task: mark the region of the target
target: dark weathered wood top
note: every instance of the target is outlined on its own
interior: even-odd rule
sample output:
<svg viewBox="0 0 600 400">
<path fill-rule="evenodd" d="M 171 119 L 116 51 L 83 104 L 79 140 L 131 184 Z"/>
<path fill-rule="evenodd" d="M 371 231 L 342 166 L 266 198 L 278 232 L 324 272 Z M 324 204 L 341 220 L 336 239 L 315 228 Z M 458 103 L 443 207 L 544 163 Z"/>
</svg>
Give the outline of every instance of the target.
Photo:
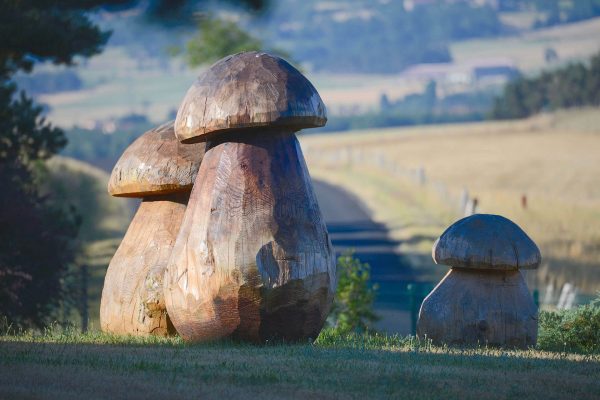
<svg viewBox="0 0 600 400">
<path fill-rule="evenodd" d="M 204 154 L 205 144 L 181 144 L 174 135 L 174 121 L 170 121 L 145 133 L 133 142 L 126 150 L 116 164 L 112 172 L 108 187 L 108 191 L 111 195 L 121 197 L 143 197 L 191 190 Z"/>
<path fill-rule="evenodd" d="M 323 126 L 327 122 L 326 109 L 316 89 L 301 73 L 283 59 L 265 53 L 255 52 L 245 52 L 223 58 L 214 64 L 196 80 L 187 93 L 178 111 L 175 126 L 175 131 L 178 138 L 185 142 L 203 141 L 207 135 L 220 132 L 254 127 L 277 126 L 288 126 L 295 130 Z M 249 130 L 247 134 L 255 134 L 266 131 Z"/>
<path fill-rule="evenodd" d="M 434 244 L 432 254 L 433 258 L 436 263 L 458 268 L 502 270 L 529 269 L 534 269 L 538 267 L 541 261 L 541 255 L 537 246 L 520 227 L 508 219 L 499 215 L 483 214 L 476 214 L 457 221 L 446 230 Z"/>
</svg>

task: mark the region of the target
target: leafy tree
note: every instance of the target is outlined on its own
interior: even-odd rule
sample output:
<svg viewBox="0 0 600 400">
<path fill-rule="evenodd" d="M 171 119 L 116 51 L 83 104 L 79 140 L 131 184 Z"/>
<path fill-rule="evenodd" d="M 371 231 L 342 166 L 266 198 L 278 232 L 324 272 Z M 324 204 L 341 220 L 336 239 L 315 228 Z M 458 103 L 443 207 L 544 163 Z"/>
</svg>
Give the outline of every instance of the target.
<svg viewBox="0 0 600 400">
<path fill-rule="evenodd" d="M 446 62 L 452 60 L 448 47 L 449 41 L 475 37 L 496 35 L 504 29 L 496 12 L 488 6 L 474 6 L 468 2 L 438 2 L 416 7 L 411 11 L 406 10 L 402 1 L 371 2 L 364 0 L 349 0 L 342 2 L 330 2 L 327 7 L 320 7 L 317 0 L 280 0 L 270 12 L 270 21 L 261 21 L 261 28 L 270 31 L 270 36 L 279 38 L 286 49 L 291 49 L 298 60 L 310 65 L 313 69 L 341 72 L 396 73 L 413 64 L 422 63 Z"/>
<path fill-rule="evenodd" d="M 590 61 L 590 66 L 588 72 L 588 76 L 586 86 L 586 93 L 585 97 L 588 99 L 588 103 L 594 105 L 600 105 L 600 52 L 594 55 Z"/>
<path fill-rule="evenodd" d="M 370 284 L 370 266 L 354 257 L 352 252 L 346 252 L 338 258 L 338 283 L 335 300 L 331 314 L 331 316 L 335 322 L 335 329 L 341 333 L 354 332 L 361 332 L 365 331 L 369 328 L 371 323 L 379 319 L 372 309 L 378 287 L 379 286 Z"/>
<path fill-rule="evenodd" d="M 203 10 L 210 5 L 212 0 L 148 0 L 144 16 L 147 20 L 158 23 L 164 27 L 172 27 L 189 26 L 194 24 L 194 18 L 195 14 Z M 228 3 L 232 5 L 238 5 L 254 13 L 260 13 L 268 8 L 270 0 L 224 0 L 220 3 Z"/>
<path fill-rule="evenodd" d="M 501 96 L 495 99 L 490 117 L 498 119 L 523 118 L 545 110 L 552 110 L 590 105 L 595 106 L 600 105 L 600 53 L 592 57 L 588 66 L 581 63 L 575 63 L 553 71 L 546 71 L 536 77 L 522 77 L 506 85 Z"/>
<path fill-rule="evenodd" d="M 267 50 L 284 58 L 291 62 L 290 55 L 284 50 L 277 48 L 268 48 L 264 42 L 243 29 L 235 22 L 217 18 L 209 14 L 205 14 L 198 20 L 198 31 L 194 37 L 188 41 L 186 52 L 187 59 L 190 66 L 196 66 L 213 62 L 228 55 L 234 54 L 245 51 L 252 51 Z M 172 49 L 174 54 L 178 53 L 180 49 Z"/>
<path fill-rule="evenodd" d="M 235 22 L 223 20 L 209 16 L 207 16 L 199 22 L 199 28 L 198 33 L 187 43 L 187 53 L 189 64 L 195 66 L 215 61 L 227 55 L 238 53 L 244 51 L 260 50 L 264 44 L 259 40 L 240 28 Z"/>
</svg>

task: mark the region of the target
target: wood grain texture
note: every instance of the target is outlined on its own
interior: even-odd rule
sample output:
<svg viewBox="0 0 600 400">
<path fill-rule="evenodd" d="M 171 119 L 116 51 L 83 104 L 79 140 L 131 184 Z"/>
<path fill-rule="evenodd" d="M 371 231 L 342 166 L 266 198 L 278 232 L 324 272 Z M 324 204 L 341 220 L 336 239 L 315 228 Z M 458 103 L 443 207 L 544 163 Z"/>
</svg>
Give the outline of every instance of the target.
<svg viewBox="0 0 600 400">
<path fill-rule="evenodd" d="M 452 269 L 422 303 L 417 324 L 417 335 L 422 338 L 427 337 L 437 344 L 445 343 L 451 345 L 487 345 L 523 348 L 535 346 L 537 337 L 537 308 L 520 271 L 490 271 L 459 269 Z"/>
<path fill-rule="evenodd" d="M 434 244 L 432 252 L 433 259 L 436 263 L 450 266 L 454 268 L 464 268 L 490 270 L 503 270 L 534 269 L 538 267 L 541 261 L 541 255 L 537 246 L 520 227 L 508 219 L 499 215 L 483 214 L 475 214 L 458 221 L 449 227 Z"/>
<path fill-rule="evenodd" d="M 205 144 L 183 144 L 178 141 L 174 133 L 174 121 L 171 121 L 145 133 L 137 139 L 127 148 L 114 167 L 108 186 L 108 191 L 111 195 L 121 197 L 141 197 L 179 192 L 190 192 L 204 153 Z"/>
<path fill-rule="evenodd" d="M 223 58 L 212 66 L 197 79 L 187 93 L 178 111 L 175 126 L 175 131 L 178 138 L 184 142 L 205 141 L 210 134 L 214 135 L 222 131 L 246 128 L 286 126 L 295 130 L 323 126 L 327 120 L 325 106 L 313 85 L 298 71 L 283 59 L 265 53 L 253 52 L 245 52 Z M 248 135 L 256 134 L 256 130 L 247 130 L 243 132 Z"/>
<path fill-rule="evenodd" d="M 109 266 L 105 278 L 101 301 L 100 314 L 101 329 L 105 332 L 136 335 L 168 335 L 176 333 L 166 312 L 163 294 L 163 279 L 171 252 L 181 224 L 190 193 L 179 193 L 162 196 L 154 196 L 143 200 Z"/>
<path fill-rule="evenodd" d="M 329 312 L 336 285 L 335 255 L 313 190 L 311 180 L 297 139 L 292 132 L 269 132 L 268 134 L 247 136 L 243 133 L 209 142 L 168 267 L 165 288 L 165 298 L 168 311 L 179 334 L 186 340 L 198 341 L 230 337 L 256 342 L 273 340 L 299 341 L 317 337 Z"/>
</svg>

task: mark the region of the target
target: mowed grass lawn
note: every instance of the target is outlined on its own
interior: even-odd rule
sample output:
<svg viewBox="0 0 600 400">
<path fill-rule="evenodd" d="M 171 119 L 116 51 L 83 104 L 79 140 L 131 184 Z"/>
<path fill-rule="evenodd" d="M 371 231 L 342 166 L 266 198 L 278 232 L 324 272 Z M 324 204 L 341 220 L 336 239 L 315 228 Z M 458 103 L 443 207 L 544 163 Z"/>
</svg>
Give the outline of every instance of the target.
<svg viewBox="0 0 600 400">
<path fill-rule="evenodd" d="M 506 351 L 490 349 L 460 350 L 430 347 L 405 338 L 389 337 L 322 338 L 315 344 L 254 346 L 228 342 L 196 345 L 185 344 L 179 339 L 144 339 L 108 336 L 96 333 L 86 335 L 0 336 L 0 399 L 36 399 L 40 398 L 73 399 L 160 399 L 237 398 L 247 399 L 312 398 L 384 398 L 503 399 L 508 398 L 529 399 L 600 398 L 600 356 L 547 353 L 536 351 Z"/>
</svg>

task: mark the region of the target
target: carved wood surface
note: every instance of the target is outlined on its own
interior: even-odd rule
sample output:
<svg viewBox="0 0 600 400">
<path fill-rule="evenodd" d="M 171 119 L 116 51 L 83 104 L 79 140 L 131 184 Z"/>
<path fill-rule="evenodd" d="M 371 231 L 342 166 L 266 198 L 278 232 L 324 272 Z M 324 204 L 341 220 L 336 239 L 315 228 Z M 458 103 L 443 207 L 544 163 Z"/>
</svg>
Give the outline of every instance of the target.
<svg viewBox="0 0 600 400">
<path fill-rule="evenodd" d="M 223 58 L 212 66 L 196 80 L 187 93 L 178 111 L 175 126 L 175 131 L 179 139 L 185 142 L 204 141 L 207 135 L 226 130 L 255 127 L 287 126 L 297 130 L 325 125 L 327 119 L 325 106 L 313 85 L 298 71 L 283 59 L 265 53 L 255 52 L 245 52 Z M 239 134 L 254 134 L 251 129 Z"/>
<path fill-rule="evenodd" d="M 166 313 L 163 294 L 163 279 L 166 268 L 187 204 L 189 192 L 169 195 L 149 197 L 143 200 L 109 266 L 105 278 L 101 301 L 100 314 L 101 327 L 103 331 L 118 334 L 146 335 L 150 334 L 163 336 L 176 333 Z"/>
<path fill-rule="evenodd" d="M 490 271 L 459 269 L 451 269 L 443 279 L 422 303 L 417 324 L 417 334 L 421 337 L 427 337 L 437 344 L 444 343 L 454 345 L 492 345 L 523 348 L 536 345 L 537 335 L 537 308 L 520 271 Z"/>
<path fill-rule="evenodd" d="M 168 267 L 165 288 L 166 305 L 176 330 L 187 340 L 201 341 L 231 336 L 256 342 L 278 339 L 293 341 L 316 338 L 330 309 L 336 284 L 335 256 L 312 186 L 309 174 L 296 137 L 292 132 L 270 133 L 248 136 L 243 133 L 209 142 Z"/>
<path fill-rule="evenodd" d="M 204 153 L 205 144 L 183 144 L 178 141 L 174 132 L 174 121 L 170 121 L 145 133 L 137 139 L 127 148 L 114 167 L 108 186 L 108 190 L 111 195 L 121 197 L 140 197 L 178 192 L 190 192 Z"/>
<path fill-rule="evenodd" d="M 541 263 L 541 255 L 537 246 L 519 226 L 506 218 L 498 215 L 484 214 L 475 214 L 458 221 L 449 227 L 434 244 L 432 252 L 435 263 L 451 266 L 455 268 L 462 268 L 498 270 L 535 269 Z"/>
</svg>

